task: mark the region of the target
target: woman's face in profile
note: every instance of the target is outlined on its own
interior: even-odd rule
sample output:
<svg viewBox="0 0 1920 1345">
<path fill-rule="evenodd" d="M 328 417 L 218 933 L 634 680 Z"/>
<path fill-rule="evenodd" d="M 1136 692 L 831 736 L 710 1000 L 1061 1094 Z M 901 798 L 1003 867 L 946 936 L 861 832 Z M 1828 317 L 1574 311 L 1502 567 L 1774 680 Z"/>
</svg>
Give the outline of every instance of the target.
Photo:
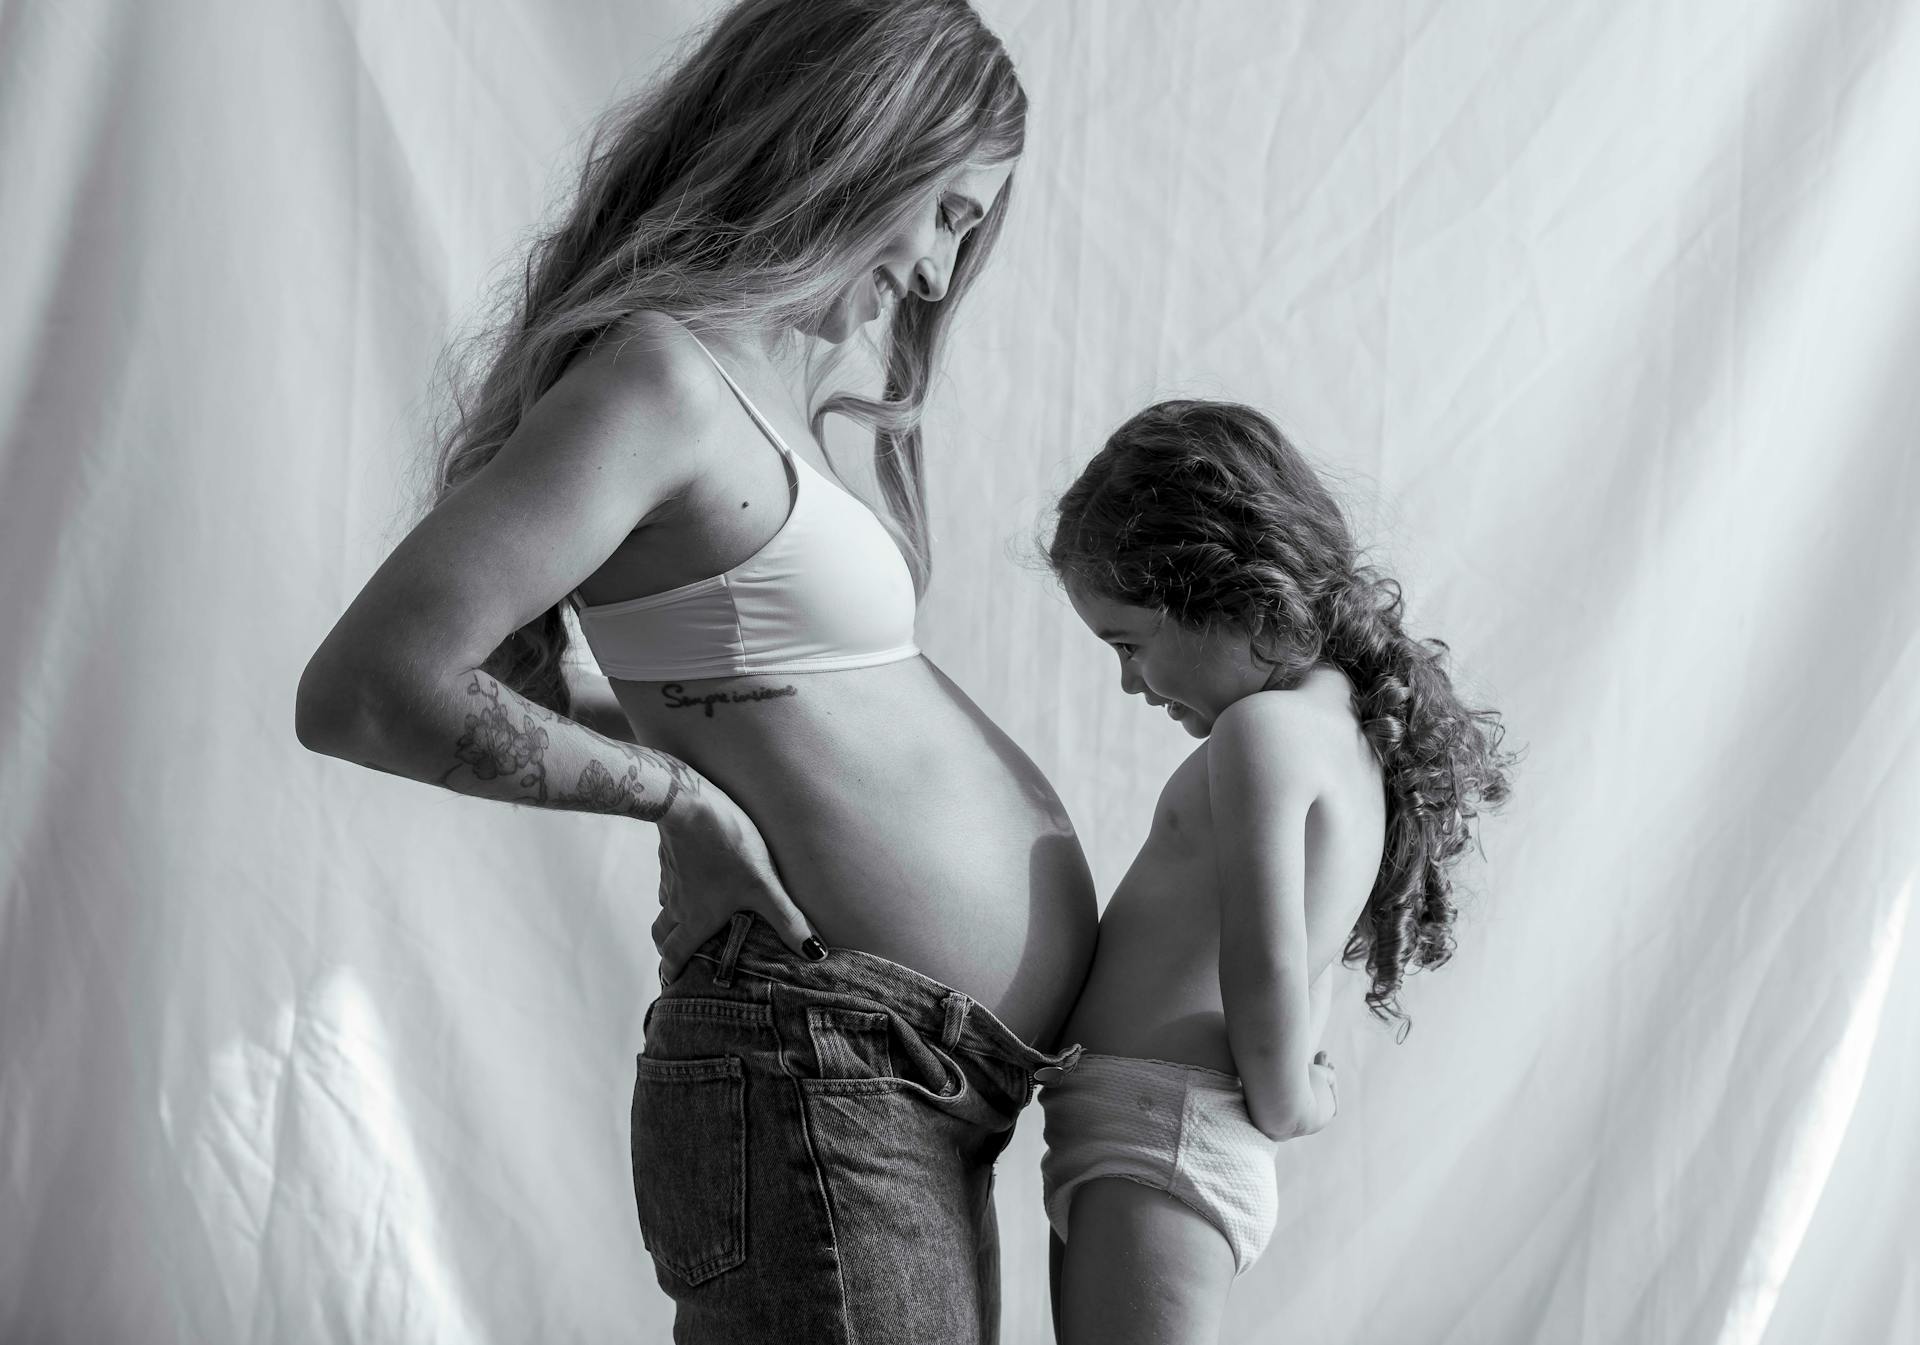
<svg viewBox="0 0 1920 1345">
<path fill-rule="evenodd" d="M 847 340 L 859 328 L 889 310 L 896 301 L 910 292 L 929 302 L 938 302 L 947 293 L 958 248 L 996 201 L 1014 167 L 1013 160 L 989 165 L 968 164 L 947 177 L 919 209 L 904 219 L 882 247 L 865 274 L 847 286 L 813 334 L 834 344 Z"/>
</svg>

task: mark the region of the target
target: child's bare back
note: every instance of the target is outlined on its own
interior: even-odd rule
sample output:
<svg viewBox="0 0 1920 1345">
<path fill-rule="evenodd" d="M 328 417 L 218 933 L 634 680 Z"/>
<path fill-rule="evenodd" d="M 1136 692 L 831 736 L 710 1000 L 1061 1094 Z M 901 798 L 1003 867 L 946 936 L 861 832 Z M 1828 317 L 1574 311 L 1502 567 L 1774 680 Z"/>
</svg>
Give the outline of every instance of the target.
<svg viewBox="0 0 1920 1345">
<path fill-rule="evenodd" d="M 1237 1074 L 1228 1041 L 1219 970 L 1222 901 L 1233 899 L 1220 882 L 1209 738 L 1178 767 L 1159 796 L 1147 840 L 1104 910 L 1092 970 L 1062 1037 L 1096 1053 L 1171 1061 Z M 1253 715 L 1277 724 L 1295 750 L 1270 765 L 1274 772 L 1292 772 L 1315 792 L 1306 827 L 1306 917 L 1312 981 L 1312 1037 L 1317 1043 L 1325 1025 L 1332 981 L 1323 971 L 1339 958 L 1378 873 L 1385 813 L 1380 767 L 1351 709 L 1352 685 L 1340 671 L 1323 665 L 1293 690 L 1264 690 L 1235 705 L 1235 715 L 1223 717 L 1214 734 L 1240 732 Z"/>
</svg>

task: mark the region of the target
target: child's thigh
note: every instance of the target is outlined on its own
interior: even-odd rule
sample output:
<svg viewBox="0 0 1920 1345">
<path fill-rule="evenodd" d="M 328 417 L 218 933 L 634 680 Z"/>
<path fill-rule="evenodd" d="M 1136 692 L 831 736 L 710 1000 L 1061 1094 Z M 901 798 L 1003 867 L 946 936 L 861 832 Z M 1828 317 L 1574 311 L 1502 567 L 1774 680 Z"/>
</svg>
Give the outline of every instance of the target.
<svg viewBox="0 0 1920 1345">
<path fill-rule="evenodd" d="M 1067 1345 L 1089 1342 L 1164 1342 L 1170 1345 L 1215 1345 L 1234 1272 L 1234 1255 L 1224 1235 L 1196 1211 L 1171 1195 L 1125 1178 L 1094 1178 L 1073 1191 L 1058 1299 L 1060 1339 Z"/>
</svg>

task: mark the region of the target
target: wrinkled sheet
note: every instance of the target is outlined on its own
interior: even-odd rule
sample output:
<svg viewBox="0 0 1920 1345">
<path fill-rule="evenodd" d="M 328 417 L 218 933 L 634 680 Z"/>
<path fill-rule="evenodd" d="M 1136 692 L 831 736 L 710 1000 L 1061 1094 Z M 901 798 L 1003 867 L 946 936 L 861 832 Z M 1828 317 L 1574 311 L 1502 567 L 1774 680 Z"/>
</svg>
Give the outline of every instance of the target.
<svg viewBox="0 0 1920 1345">
<path fill-rule="evenodd" d="M 1343 1088 L 1338 1124 L 1282 1151 L 1283 1219 L 1265 1259 L 1234 1288 L 1227 1340 L 1753 1344 L 1920 1340 L 1920 938 L 1916 924 L 1920 392 L 1920 7 L 1900 0 L 1307 4 L 1244 0 L 985 0 L 1035 104 L 1005 246 L 961 322 L 929 428 L 938 553 L 921 642 L 1055 781 L 1110 892 L 1188 740 L 1120 694 L 1113 666 L 1032 562 L 1048 502 L 1120 418 L 1161 395 L 1233 396 L 1271 409 L 1340 481 L 1380 560 L 1406 580 L 1411 627 L 1448 638 L 1471 693 L 1502 710 L 1525 757 L 1511 809 L 1486 825 L 1454 964 L 1412 984 L 1407 1042 L 1370 1023 L 1350 978 L 1329 1033 Z M 566 183 L 586 119 L 663 58 L 704 7 L 693 3 L 9 0 L 0 16 L 0 1252 L 0 1338 L 10 1342 L 665 1341 L 670 1318 L 639 1241 L 626 1166 L 631 1057 L 651 990 L 655 858 L 648 826 L 479 803 L 304 753 L 292 737 L 292 692 L 308 654 L 408 522 L 435 357 Z M 1000 1167 L 1008 1342 L 1048 1338 L 1036 1112 Z"/>
</svg>

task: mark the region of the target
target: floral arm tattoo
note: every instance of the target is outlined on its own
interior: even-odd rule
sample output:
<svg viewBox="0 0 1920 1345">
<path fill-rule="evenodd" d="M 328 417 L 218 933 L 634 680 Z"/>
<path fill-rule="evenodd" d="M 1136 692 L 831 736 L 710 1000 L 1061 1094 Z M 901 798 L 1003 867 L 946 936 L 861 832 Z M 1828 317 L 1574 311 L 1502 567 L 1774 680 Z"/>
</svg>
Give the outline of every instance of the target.
<svg viewBox="0 0 1920 1345">
<path fill-rule="evenodd" d="M 549 757 L 554 744 L 548 726 L 563 723 L 561 717 L 510 693 L 487 674 L 475 673 L 464 688 L 470 704 L 463 732 L 453 747 L 456 762 L 440 778 L 447 785 L 463 768 L 480 782 L 505 781 L 512 801 L 621 816 L 657 823 L 665 816 L 680 793 L 693 789 L 696 774 L 684 763 L 659 751 L 604 739 L 574 724 L 601 750 L 579 769 L 571 788 L 565 787 Z M 611 769 L 604 757 L 617 753 L 617 762 Z M 497 784 L 490 794 L 502 798 Z"/>
</svg>

